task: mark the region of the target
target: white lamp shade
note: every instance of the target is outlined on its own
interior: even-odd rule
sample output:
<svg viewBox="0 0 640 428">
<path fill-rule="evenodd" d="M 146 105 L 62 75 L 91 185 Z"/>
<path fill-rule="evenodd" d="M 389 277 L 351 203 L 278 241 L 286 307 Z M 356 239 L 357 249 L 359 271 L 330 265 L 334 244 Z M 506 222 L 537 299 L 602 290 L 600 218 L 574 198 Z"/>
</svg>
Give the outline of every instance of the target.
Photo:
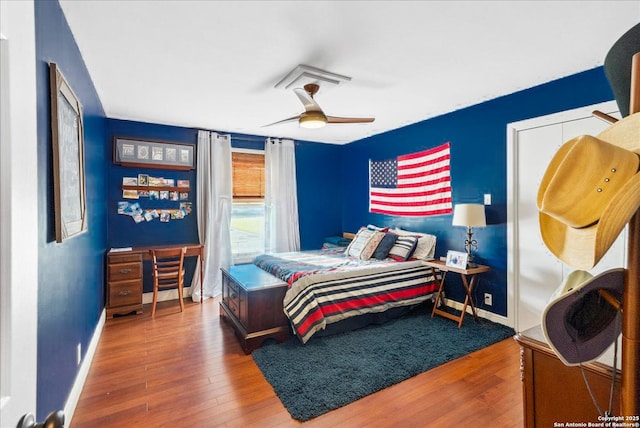
<svg viewBox="0 0 640 428">
<path fill-rule="evenodd" d="M 481 204 L 457 204 L 454 208 L 454 213 L 452 223 L 454 226 L 477 227 L 486 227 L 485 207 Z"/>
</svg>

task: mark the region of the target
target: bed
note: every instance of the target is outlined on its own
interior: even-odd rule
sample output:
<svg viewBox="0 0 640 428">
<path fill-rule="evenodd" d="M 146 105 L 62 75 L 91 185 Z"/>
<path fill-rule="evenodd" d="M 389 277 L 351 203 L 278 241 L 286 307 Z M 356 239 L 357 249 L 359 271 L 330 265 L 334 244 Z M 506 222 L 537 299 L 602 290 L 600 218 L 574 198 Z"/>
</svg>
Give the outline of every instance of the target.
<svg viewBox="0 0 640 428">
<path fill-rule="evenodd" d="M 282 305 L 296 336 L 305 344 L 313 335 L 324 335 L 357 328 L 370 323 L 382 323 L 405 313 L 419 304 L 432 298 L 439 284 L 439 278 L 434 277 L 432 270 L 421 263 L 423 259 L 432 258 L 435 247 L 435 237 L 423 233 L 424 247 L 417 253 L 419 235 L 405 235 L 408 239 L 387 230 L 371 230 L 362 228 L 348 247 L 332 247 L 321 250 L 261 255 L 254 260 L 255 265 L 289 284 Z M 384 239 L 381 235 L 392 235 L 393 245 L 389 246 L 386 257 L 372 257 Z M 405 248 L 408 240 L 410 249 Z M 415 253 L 420 257 L 410 257 Z"/>
</svg>

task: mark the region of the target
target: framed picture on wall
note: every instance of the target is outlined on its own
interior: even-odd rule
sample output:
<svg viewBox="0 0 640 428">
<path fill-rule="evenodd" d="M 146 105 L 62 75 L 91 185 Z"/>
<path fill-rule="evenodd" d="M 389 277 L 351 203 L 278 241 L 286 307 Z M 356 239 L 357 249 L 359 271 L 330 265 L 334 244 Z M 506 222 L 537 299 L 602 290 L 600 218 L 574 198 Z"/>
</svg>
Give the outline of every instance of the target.
<svg viewBox="0 0 640 428">
<path fill-rule="evenodd" d="M 195 169 L 195 144 L 176 143 L 156 140 L 147 140 L 124 137 L 114 137 L 113 146 L 113 162 L 123 166 L 183 170 Z"/>
<path fill-rule="evenodd" d="M 51 111 L 51 123 L 54 193 L 55 229 L 55 238 L 58 243 L 87 231 L 83 127 L 82 106 L 63 76 L 56 63 L 50 63 L 49 68 Z"/>
</svg>

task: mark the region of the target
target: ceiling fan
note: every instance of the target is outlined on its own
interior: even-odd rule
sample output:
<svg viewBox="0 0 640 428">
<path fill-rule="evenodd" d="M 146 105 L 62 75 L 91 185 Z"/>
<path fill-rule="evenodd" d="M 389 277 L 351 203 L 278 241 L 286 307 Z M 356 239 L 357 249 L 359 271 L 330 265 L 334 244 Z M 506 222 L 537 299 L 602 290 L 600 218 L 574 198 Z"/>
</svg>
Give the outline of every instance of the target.
<svg viewBox="0 0 640 428">
<path fill-rule="evenodd" d="M 294 91 L 305 107 L 305 112 L 295 116 L 266 125 L 264 126 L 270 126 L 298 120 L 300 126 L 306 128 L 319 128 L 328 124 L 333 124 L 366 123 L 373 122 L 376 118 L 365 118 L 345 117 L 329 116 L 324 113 L 318 103 L 314 100 L 313 96 L 318 92 L 319 88 L 317 84 L 310 83 L 301 88 L 295 88 Z"/>
</svg>

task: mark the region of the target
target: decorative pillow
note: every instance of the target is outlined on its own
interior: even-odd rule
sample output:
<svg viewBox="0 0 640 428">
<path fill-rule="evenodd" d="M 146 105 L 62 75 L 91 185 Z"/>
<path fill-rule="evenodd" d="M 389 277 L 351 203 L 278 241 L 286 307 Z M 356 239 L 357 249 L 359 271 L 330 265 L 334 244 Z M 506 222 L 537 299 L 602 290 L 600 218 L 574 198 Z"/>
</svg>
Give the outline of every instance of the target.
<svg viewBox="0 0 640 428">
<path fill-rule="evenodd" d="M 360 254 L 359 258 L 363 260 L 369 260 L 376 250 L 382 240 L 385 236 L 384 232 L 377 231 L 373 231 L 373 233 L 364 246 Z"/>
<path fill-rule="evenodd" d="M 412 256 L 414 258 L 424 260 L 429 260 L 434 258 L 436 242 L 436 236 L 430 234 L 408 231 L 400 229 L 396 228 L 390 231 L 402 236 L 414 236 L 418 238 L 418 242 L 415 250 Z"/>
<path fill-rule="evenodd" d="M 387 232 L 389 228 L 388 227 L 384 227 L 384 228 L 376 226 L 372 224 L 368 224 L 370 225 L 367 225 L 367 229 L 376 231 Z"/>
<path fill-rule="evenodd" d="M 361 228 L 356 235 L 347 248 L 346 247 L 345 254 L 348 256 L 356 257 L 360 257 L 360 255 L 369 238 L 373 235 L 374 231 L 370 230 L 366 228 Z"/>
<path fill-rule="evenodd" d="M 409 259 L 412 255 L 417 245 L 418 238 L 411 236 L 398 236 L 397 240 L 391 249 L 388 255 L 390 257 L 397 261 L 405 261 Z"/>
<path fill-rule="evenodd" d="M 373 254 L 373 258 L 381 260 L 387 258 L 391 249 L 396 242 L 399 235 L 392 233 L 385 233 L 384 236 L 376 249 Z"/>
</svg>

